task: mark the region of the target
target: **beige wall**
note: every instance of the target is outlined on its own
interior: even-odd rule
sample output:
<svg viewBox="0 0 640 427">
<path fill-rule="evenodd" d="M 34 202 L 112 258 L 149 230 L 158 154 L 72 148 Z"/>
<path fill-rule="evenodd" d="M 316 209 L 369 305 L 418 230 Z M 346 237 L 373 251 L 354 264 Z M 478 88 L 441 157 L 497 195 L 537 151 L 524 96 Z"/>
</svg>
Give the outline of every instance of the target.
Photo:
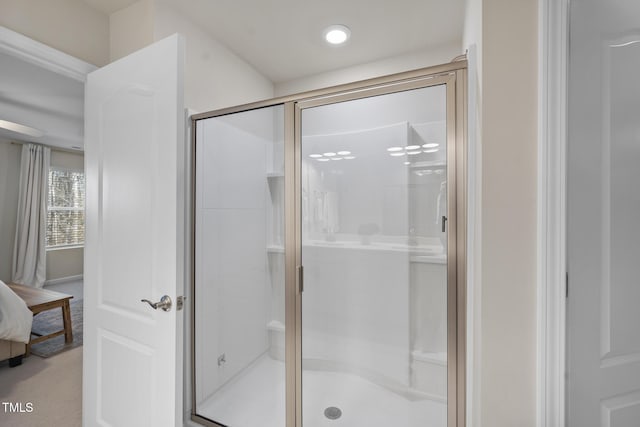
<svg viewBox="0 0 640 427">
<path fill-rule="evenodd" d="M 46 257 L 46 279 L 47 281 L 72 277 L 81 276 L 83 273 L 83 260 L 84 248 L 66 248 L 62 249 L 48 250 Z"/>
<path fill-rule="evenodd" d="M 216 40 L 211 37 L 198 26 L 161 1 L 155 1 L 154 39 L 159 40 L 178 32 L 186 37 L 185 98 L 186 107 L 199 112 L 207 111 L 265 99 L 273 97 L 274 92 L 273 83 L 245 61 Z"/>
<path fill-rule="evenodd" d="M 110 21 L 111 43 L 111 60 L 115 60 L 177 32 L 183 35 L 186 41 L 185 88 L 185 106 L 197 113 L 274 97 L 273 83 L 245 61 L 209 35 L 201 28 L 163 1 L 155 0 L 140 0 L 130 6 L 111 15 Z"/>
<path fill-rule="evenodd" d="M 275 88 L 275 96 L 281 96 L 348 83 L 371 78 L 417 69 L 449 62 L 455 57 L 464 52 L 460 47 L 460 42 L 411 53 L 364 64 L 354 66 L 284 82 L 276 83 Z"/>
<path fill-rule="evenodd" d="M 17 214 L 19 183 L 19 178 L 21 158 L 21 144 L 12 144 L 7 141 L 0 141 L 0 281 L 9 282 L 11 278 L 11 271 Z"/>
<path fill-rule="evenodd" d="M 51 154 L 50 165 L 55 167 L 80 171 L 84 170 L 84 156 L 82 152 L 74 152 L 64 151 L 52 149 Z"/>
<path fill-rule="evenodd" d="M 110 36 L 110 60 L 114 61 L 153 43 L 154 25 L 154 2 L 151 0 L 141 0 L 128 7 L 115 12 L 109 16 Z"/>
<path fill-rule="evenodd" d="M 99 12 L 80 0 L 0 0 L 0 25 L 12 30 L 97 66 L 103 66 L 109 62 L 109 20 L 108 16 Z"/>
<path fill-rule="evenodd" d="M 484 0 L 482 30 L 482 274 L 481 303 L 481 417 L 483 427 L 532 427 L 536 425 L 536 234 L 537 124 L 537 0 Z"/>
</svg>

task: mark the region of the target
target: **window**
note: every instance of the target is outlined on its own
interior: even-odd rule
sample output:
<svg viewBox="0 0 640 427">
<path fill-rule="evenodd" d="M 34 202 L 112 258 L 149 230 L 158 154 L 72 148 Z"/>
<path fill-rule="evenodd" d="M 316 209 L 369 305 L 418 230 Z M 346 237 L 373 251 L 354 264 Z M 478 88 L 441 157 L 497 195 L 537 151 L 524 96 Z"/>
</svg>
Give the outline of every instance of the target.
<svg viewBox="0 0 640 427">
<path fill-rule="evenodd" d="M 84 173 L 79 171 L 51 168 L 49 174 L 48 186 L 47 215 L 47 247 L 56 247 L 78 245 L 84 245 L 84 217 L 85 195 L 85 180 Z"/>
</svg>

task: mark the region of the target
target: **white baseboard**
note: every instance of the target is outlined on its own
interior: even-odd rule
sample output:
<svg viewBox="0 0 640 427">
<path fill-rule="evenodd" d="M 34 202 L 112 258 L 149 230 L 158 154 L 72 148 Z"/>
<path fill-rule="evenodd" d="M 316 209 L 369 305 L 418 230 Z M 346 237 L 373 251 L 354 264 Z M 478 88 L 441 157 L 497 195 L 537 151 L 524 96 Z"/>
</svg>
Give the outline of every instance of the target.
<svg viewBox="0 0 640 427">
<path fill-rule="evenodd" d="M 44 286 L 54 285 L 71 282 L 76 281 L 83 280 L 83 275 L 73 275 L 75 276 L 71 276 L 54 279 L 46 280 L 44 284 Z"/>
</svg>

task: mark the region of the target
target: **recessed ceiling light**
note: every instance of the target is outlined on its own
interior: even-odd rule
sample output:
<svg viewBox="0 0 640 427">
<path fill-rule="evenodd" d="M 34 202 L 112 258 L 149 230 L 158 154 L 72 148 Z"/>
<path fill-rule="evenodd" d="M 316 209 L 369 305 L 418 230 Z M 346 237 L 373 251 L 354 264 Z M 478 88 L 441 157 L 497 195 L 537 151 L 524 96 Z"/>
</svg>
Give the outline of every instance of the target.
<svg viewBox="0 0 640 427">
<path fill-rule="evenodd" d="M 331 44 L 336 45 L 342 44 L 349 39 L 351 34 L 350 29 L 343 25 L 332 25 L 324 30 L 324 37 L 327 42 Z"/>
<path fill-rule="evenodd" d="M 416 155 L 421 153 L 421 151 L 409 151 L 408 150 L 407 155 Z"/>
<path fill-rule="evenodd" d="M 357 157 L 353 156 L 345 156 L 344 159 L 347 160 L 355 159 Z"/>
<path fill-rule="evenodd" d="M 339 155 L 343 155 L 343 156 L 351 154 L 351 152 L 349 151 L 338 151 L 337 154 Z"/>
<path fill-rule="evenodd" d="M 406 146 L 405 149 L 408 150 L 415 150 L 420 148 L 420 146 L 418 145 L 409 145 L 411 146 Z"/>
<path fill-rule="evenodd" d="M 403 156 L 406 154 L 403 152 L 393 152 L 395 153 L 390 153 L 390 156 L 394 156 L 395 157 L 399 156 Z"/>
<path fill-rule="evenodd" d="M 321 158 L 317 159 L 317 161 L 324 162 L 326 162 L 330 160 L 331 159 L 325 158 Z"/>
<path fill-rule="evenodd" d="M 434 148 L 439 146 L 439 144 L 437 143 L 428 143 L 421 146 L 424 148 Z"/>
<path fill-rule="evenodd" d="M 423 150 L 425 154 L 426 153 L 434 153 L 440 150 L 436 148 L 434 149 Z"/>
<path fill-rule="evenodd" d="M 322 156 L 322 154 L 310 154 L 309 157 L 314 158 L 321 158 Z"/>
<path fill-rule="evenodd" d="M 400 147 L 389 147 L 391 148 L 387 148 L 387 151 L 391 152 L 400 151 L 404 148 Z"/>
<path fill-rule="evenodd" d="M 336 156 L 336 153 L 332 152 L 327 152 L 322 154 L 326 157 L 331 157 Z"/>
<path fill-rule="evenodd" d="M 403 163 L 405 164 L 403 165 L 409 165 L 412 163 L 408 161 L 407 161 Z"/>
<path fill-rule="evenodd" d="M 342 160 L 342 157 L 334 157 L 330 159 L 335 161 L 339 160 Z"/>
</svg>

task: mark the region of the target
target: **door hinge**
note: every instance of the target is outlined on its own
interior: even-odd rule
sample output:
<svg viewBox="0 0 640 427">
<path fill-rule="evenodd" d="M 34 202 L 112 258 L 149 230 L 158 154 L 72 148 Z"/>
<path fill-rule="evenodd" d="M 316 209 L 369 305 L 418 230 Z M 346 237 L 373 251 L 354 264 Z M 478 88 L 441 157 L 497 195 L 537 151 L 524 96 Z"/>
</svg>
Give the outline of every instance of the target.
<svg viewBox="0 0 640 427">
<path fill-rule="evenodd" d="M 568 298 L 569 294 L 569 277 L 568 272 L 566 272 L 565 277 L 565 298 Z"/>
<path fill-rule="evenodd" d="M 304 289 L 303 276 L 303 266 L 297 266 L 297 272 L 298 288 L 298 292 L 301 293 L 302 293 Z"/>
</svg>

